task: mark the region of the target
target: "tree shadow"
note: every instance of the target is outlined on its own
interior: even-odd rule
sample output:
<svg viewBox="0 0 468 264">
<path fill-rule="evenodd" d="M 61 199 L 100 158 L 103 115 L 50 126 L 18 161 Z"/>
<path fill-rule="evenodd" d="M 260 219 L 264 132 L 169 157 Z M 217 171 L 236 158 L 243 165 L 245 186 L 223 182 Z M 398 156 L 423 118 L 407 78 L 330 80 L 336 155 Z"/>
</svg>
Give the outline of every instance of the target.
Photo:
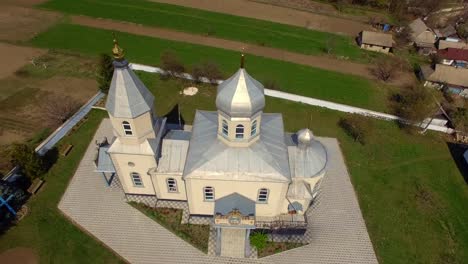
<svg viewBox="0 0 468 264">
<path fill-rule="evenodd" d="M 468 150 L 468 145 L 452 143 L 447 141 L 447 145 L 452 156 L 456 164 L 466 183 L 468 184 L 468 165 L 463 156 L 464 152 Z"/>
<path fill-rule="evenodd" d="M 164 117 L 168 118 L 166 122 L 169 124 L 175 124 L 179 125 L 179 121 L 180 123 L 181 128 L 183 128 L 185 121 L 181 113 L 180 112 L 180 108 L 179 104 L 176 104 Z M 180 121 L 179 118 L 179 113 L 180 115 Z"/>
<path fill-rule="evenodd" d="M 53 148 L 47 151 L 42 157 L 42 159 L 44 163 L 44 167 L 46 172 L 57 162 L 59 156 L 59 152 L 57 147 L 53 147 Z"/>
</svg>

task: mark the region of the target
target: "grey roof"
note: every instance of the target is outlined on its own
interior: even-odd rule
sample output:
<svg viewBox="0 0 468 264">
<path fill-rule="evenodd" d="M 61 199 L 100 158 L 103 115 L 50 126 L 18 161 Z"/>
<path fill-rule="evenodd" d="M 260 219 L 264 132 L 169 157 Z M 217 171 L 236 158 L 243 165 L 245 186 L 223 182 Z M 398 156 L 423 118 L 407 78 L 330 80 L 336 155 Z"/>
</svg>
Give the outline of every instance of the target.
<svg viewBox="0 0 468 264">
<path fill-rule="evenodd" d="M 425 79 L 432 82 L 443 83 L 464 87 L 468 87 L 468 69 L 459 67 L 454 67 L 446 65 L 441 64 L 437 64 L 434 72 Z"/>
<path fill-rule="evenodd" d="M 394 42 L 392 35 L 390 34 L 378 32 L 368 31 L 363 31 L 362 34 L 362 43 L 366 44 L 370 44 L 380 46 L 387 47 L 391 47 L 393 46 Z"/>
<path fill-rule="evenodd" d="M 216 106 L 220 110 L 231 116 L 242 117 L 249 117 L 263 109 L 265 105 L 264 88 L 262 84 L 253 78 L 242 68 L 241 68 L 231 77 L 220 84 L 217 89 Z"/>
<path fill-rule="evenodd" d="M 255 202 L 248 198 L 241 195 L 237 193 L 233 193 L 223 197 L 215 201 L 215 214 L 227 215 L 234 209 L 238 209 L 241 214 L 245 216 L 255 216 Z"/>
<path fill-rule="evenodd" d="M 468 43 L 464 42 L 465 41 L 456 42 L 444 40 L 440 40 L 438 44 L 438 49 L 442 50 L 445 49 L 449 48 L 464 49 L 468 49 Z"/>
<path fill-rule="evenodd" d="M 201 111 L 197 111 L 195 117 L 192 136 L 184 172 L 184 178 L 225 179 L 234 180 L 255 181 L 290 182 L 290 175 L 287 148 L 284 139 L 283 121 L 281 114 L 262 114 L 260 138 L 254 143 L 247 147 L 230 147 L 217 138 L 218 117 L 216 112 Z"/>
<path fill-rule="evenodd" d="M 409 26 L 412 32 L 411 33 L 411 37 L 414 42 L 419 46 L 423 46 L 432 47 L 436 40 L 435 32 L 434 34 L 431 29 L 419 18 L 413 21 L 413 22 L 409 24 Z"/>
<path fill-rule="evenodd" d="M 110 146 L 109 145 L 107 146 L 103 146 L 99 148 L 98 155 L 96 162 L 96 167 L 97 165 L 96 171 L 99 172 L 108 172 L 113 173 L 115 172 L 115 168 L 109 154 L 107 152 Z"/>
<path fill-rule="evenodd" d="M 289 163 L 291 167 L 291 177 L 300 177 L 309 178 L 320 175 L 325 170 L 328 160 L 327 152 L 324 146 L 318 141 L 312 138 L 308 144 L 298 143 L 297 134 L 287 134 L 286 137 L 291 137 L 285 141 L 287 141 L 294 144 L 288 144 Z"/>
<path fill-rule="evenodd" d="M 291 199 L 306 200 L 312 200 L 313 197 L 309 189 L 309 188 L 303 180 L 295 179 L 289 186 L 287 194 L 287 198 Z"/>
<path fill-rule="evenodd" d="M 162 146 L 161 155 L 158 166 L 157 171 L 159 173 L 173 173 L 182 174 L 184 169 L 187 153 L 189 146 L 189 141 L 191 133 L 186 131 L 176 130 L 172 130 L 165 136 L 162 142 Z"/>
<path fill-rule="evenodd" d="M 437 36 L 440 37 L 449 37 L 453 35 L 456 35 L 457 33 L 456 29 L 451 25 L 449 25 L 445 27 L 440 29 L 436 29 L 434 30 Z"/>
<path fill-rule="evenodd" d="M 153 109 L 154 97 L 132 70 L 128 67 L 128 63 L 123 64 L 121 63 L 114 63 L 115 67 L 107 99 L 106 106 L 107 111 L 114 117 L 125 118 L 134 118 Z"/>
</svg>

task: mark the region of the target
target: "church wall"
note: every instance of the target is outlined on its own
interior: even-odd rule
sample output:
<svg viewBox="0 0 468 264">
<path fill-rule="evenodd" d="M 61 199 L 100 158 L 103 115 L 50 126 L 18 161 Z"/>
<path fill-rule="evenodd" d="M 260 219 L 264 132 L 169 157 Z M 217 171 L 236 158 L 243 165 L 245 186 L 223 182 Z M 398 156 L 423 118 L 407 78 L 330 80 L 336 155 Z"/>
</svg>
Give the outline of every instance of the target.
<svg viewBox="0 0 468 264">
<path fill-rule="evenodd" d="M 215 201 L 204 201 L 203 187 L 210 186 L 214 188 L 215 200 L 236 192 L 256 202 L 257 200 L 258 192 L 260 188 L 265 188 L 269 189 L 268 204 L 256 203 L 256 216 L 275 216 L 280 214 L 285 198 L 288 186 L 288 183 L 258 182 L 226 181 L 218 180 L 190 179 L 186 179 L 187 195 L 190 210 L 190 214 L 211 215 L 214 213 Z"/>
<path fill-rule="evenodd" d="M 110 116 L 111 122 L 113 126 L 115 134 L 121 138 L 121 142 L 125 144 L 127 143 L 130 144 L 134 143 L 135 144 L 143 142 L 147 138 L 155 138 L 155 133 L 153 129 L 153 125 L 152 116 L 150 112 L 141 115 L 133 119 L 127 118 L 118 118 Z M 125 136 L 122 122 L 127 121 L 131 126 L 133 134 L 132 136 Z"/>
<path fill-rule="evenodd" d="M 177 200 L 183 200 L 183 201 L 187 200 L 186 192 L 185 181 L 183 180 L 181 175 L 171 174 L 157 174 L 152 176 L 153 177 L 153 181 L 157 190 L 157 195 L 158 199 Z M 176 180 L 177 186 L 177 192 L 169 192 L 167 184 L 167 180 L 168 178 L 172 178 Z"/>
<path fill-rule="evenodd" d="M 148 174 L 148 170 L 151 168 L 156 167 L 156 162 L 154 156 L 139 155 L 123 154 L 115 154 L 114 152 L 111 156 L 115 168 L 120 181 L 124 189 L 125 193 L 138 194 L 155 195 L 155 191 L 153 186 L 151 177 Z M 135 172 L 139 174 L 143 182 L 143 187 L 138 187 L 134 186 L 131 175 L 132 172 Z M 130 167 L 129 163 L 133 163 L 135 165 Z"/>
</svg>

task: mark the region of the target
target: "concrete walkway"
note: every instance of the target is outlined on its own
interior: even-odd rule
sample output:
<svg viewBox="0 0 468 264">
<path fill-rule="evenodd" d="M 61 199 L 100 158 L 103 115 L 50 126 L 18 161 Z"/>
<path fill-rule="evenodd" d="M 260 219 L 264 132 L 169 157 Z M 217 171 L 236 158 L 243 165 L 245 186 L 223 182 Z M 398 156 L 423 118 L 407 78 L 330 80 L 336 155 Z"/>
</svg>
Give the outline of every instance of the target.
<svg viewBox="0 0 468 264">
<path fill-rule="evenodd" d="M 61 211 L 76 224 L 101 241 L 119 255 L 131 263 L 317 263 L 323 264 L 330 263 L 357 263 L 364 264 L 369 263 L 376 264 L 377 260 L 363 220 L 356 196 L 347 171 L 336 139 L 326 138 L 318 138 L 327 147 L 330 158 L 328 172 L 322 183 L 322 189 L 318 201 L 308 215 L 309 227 L 308 233 L 311 237 L 310 244 L 302 247 L 260 259 L 238 259 L 210 256 L 204 254 L 170 232 L 126 203 L 122 190 L 115 184 L 109 188 L 100 174 L 95 172 L 93 160 L 97 151 L 94 142 L 105 137 L 112 138 L 112 129 L 109 119 L 104 119 L 89 146 L 58 206 Z"/>
<path fill-rule="evenodd" d="M 306 104 L 321 107 L 342 112 L 357 114 L 376 118 L 391 121 L 403 121 L 405 120 L 397 116 L 357 107 L 342 104 L 304 96 L 268 89 L 264 89 L 265 95 L 273 97 Z M 133 70 L 142 71 L 153 73 L 164 73 L 164 70 L 160 69 L 161 68 L 141 64 L 131 63 L 130 66 Z M 430 130 L 452 134 L 455 130 L 443 126 L 431 125 L 427 128 Z M 192 76 L 187 73 L 182 74 L 178 77 L 193 80 Z M 202 79 L 203 82 L 210 82 L 206 79 Z M 216 82 L 220 83 L 224 80 L 219 80 Z"/>
</svg>

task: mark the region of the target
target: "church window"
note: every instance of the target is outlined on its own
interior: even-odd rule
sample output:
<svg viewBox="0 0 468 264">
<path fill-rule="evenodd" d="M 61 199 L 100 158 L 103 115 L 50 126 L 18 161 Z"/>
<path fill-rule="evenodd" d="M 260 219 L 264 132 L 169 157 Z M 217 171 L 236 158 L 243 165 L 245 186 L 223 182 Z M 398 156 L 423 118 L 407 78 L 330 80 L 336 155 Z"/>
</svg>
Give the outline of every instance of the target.
<svg viewBox="0 0 468 264">
<path fill-rule="evenodd" d="M 269 190 L 265 188 L 261 188 L 258 193 L 258 196 L 257 201 L 260 203 L 267 203 L 268 201 Z"/>
<path fill-rule="evenodd" d="M 177 187 L 177 183 L 175 179 L 173 178 L 169 178 L 166 180 L 167 184 L 168 192 L 178 192 Z"/>
<path fill-rule="evenodd" d="M 144 187 L 140 174 L 135 172 L 133 172 L 132 171 L 131 176 L 133 183 L 133 185 L 136 187 Z"/>
<path fill-rule="evenodd" d="M 251 136 L 255 136 L 257 133 L 257 120 L 255 120 L 252 122 L 251 131 Z"/>
<path fill-rule="evenodd" d="M 207 201 L 214 201 L 214 191 L 213 187 L 207 186 L 208 187 L 204 187 L 204 200 Z"/>
<path fill-rule="evenodd" d="M 223 120 L 222 123 L 222 131 L 223 135 L 228 136 L 228 124 L 226 120 Z"/>
<path fill-rule="evenodd" d="M 236 128 L 236 132 L 235 136 L 237 139 L 241 139 L 244 138 L 244 126 L 242 125 L 237 125 Z"/>
<path fill-rule="evenodd" d="M 133 134 L 131 126 L 129 122 L 125 121 L 121 124 L 123 125 L 124 134 L 127 136 L 132 136 Z"/>
</svg>

